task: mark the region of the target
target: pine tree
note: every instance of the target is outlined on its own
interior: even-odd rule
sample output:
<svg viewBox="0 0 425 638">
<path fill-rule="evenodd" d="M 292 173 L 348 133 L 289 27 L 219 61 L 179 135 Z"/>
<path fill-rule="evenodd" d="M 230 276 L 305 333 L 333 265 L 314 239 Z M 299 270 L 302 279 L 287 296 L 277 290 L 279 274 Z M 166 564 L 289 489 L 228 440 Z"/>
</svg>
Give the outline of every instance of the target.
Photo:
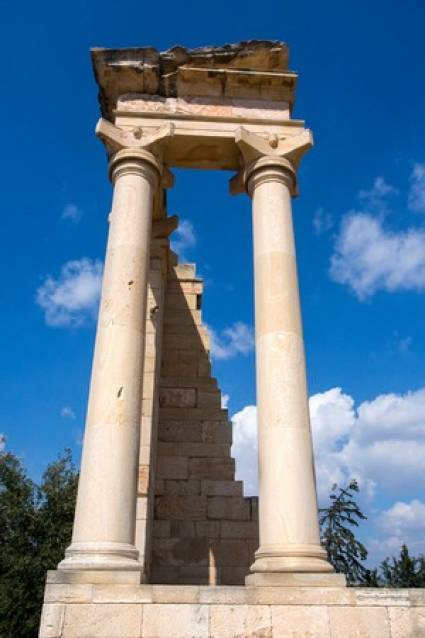
<svg viewBox="0 0 425 638">
<path fill-rule="evenodd" d="M 352 479 L 346 488 L 340 488 L 335 484 L 330 495 L 331 504 L 327 507 L 319 510 L 322 544 L 327 552 L 329 560 L 337 572 L 345 574 L 349 585 L 360 585 L 372 577 L 371 573 L 363 564 L 367 557 L 368 553 L 364 545 L 356 538 L 352 529 L 359 527 L 359 521 L 368 519 L 361 511 L 354 498 L 354 494 L 359 492 L 357 481 Z"/>
<path fill-rule="evenodd" d="M 425 557 L 421 556 L 418 558 L 412 557 L 409 552 L 407 545 L 403 544 L 401 548 L 399 558 L 392 557 L 391 559 L 387 558 L 381 563 L 380 569 L 379 580 L 382 586 L 389 587 L 409 588 L 425 587 Z"/>
</svg>

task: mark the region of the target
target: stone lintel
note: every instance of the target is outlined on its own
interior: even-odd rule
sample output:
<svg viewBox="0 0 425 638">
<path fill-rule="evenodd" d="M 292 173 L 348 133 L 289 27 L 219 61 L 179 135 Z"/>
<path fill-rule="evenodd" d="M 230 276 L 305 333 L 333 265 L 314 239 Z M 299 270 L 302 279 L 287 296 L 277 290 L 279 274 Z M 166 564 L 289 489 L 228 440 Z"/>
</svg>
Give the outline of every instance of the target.
<svg viewBox="0 0 425 638">
<path fill-rule="evenodd" d="M 106 118 L 112 121 L 118 98 L 122 95 L 135 92 L 174 98 L 186 96 L 206 97 L 215 96 L 266 99 L 284 99 L 289 103 L 293 103 L 295 96 L 296 74 L 288 70 L 288 46 L 278 41 L 258 41 L 252 40 L 229 45 L 189 49 L 178 46 L 164 52 L 148 47 L 115 49 L 97 48 L 92 49 L 91 54 L 95 77 L 99 87 L 99 98 L 102 114 Z"/>
</svg>

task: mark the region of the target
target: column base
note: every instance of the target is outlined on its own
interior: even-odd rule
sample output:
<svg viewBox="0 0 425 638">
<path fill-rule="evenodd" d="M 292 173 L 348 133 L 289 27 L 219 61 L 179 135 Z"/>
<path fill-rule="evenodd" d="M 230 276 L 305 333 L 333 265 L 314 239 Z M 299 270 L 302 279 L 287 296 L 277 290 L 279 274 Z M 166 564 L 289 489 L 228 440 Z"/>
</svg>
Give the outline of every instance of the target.
<svg viewBox="0 0 425 638">
<path fill-rule="evenodd" d="M 328 587 L 337 588 L 346 587 L 346 575 L 334 573 L 317 573 L 295 572 L 258 572 L 246 575 L 245 582 L 245 586 L 262 587 Z"/>
<path fill-rule="evenodd" d="M 58 571 L 124 571 L 141 572 L 143 567 L 139 560 L 139 552 L 133 545 L 121 543 L 74 543 L 65 551 L 65 559 L 58 564 Z"/>
</svg>

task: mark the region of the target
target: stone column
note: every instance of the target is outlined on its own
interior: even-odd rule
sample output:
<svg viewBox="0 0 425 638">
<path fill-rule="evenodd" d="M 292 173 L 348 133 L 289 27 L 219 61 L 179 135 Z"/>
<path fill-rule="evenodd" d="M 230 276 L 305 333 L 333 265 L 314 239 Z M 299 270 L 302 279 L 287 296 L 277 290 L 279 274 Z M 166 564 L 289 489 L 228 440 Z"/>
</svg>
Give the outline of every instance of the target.
<svg viewBox="0 0 425 638">
<path fill-rule="evenodd" d="M 295 175 L 291 163 L 282 157 L 269 157 L 265 156 L 251 163 L 245 171 L 245 185 L 252 199 L 255 285 L 256 360 L 259 461 L 259 520 L 260 546 L 246 584 L 265 585 L 292 584 L 294 577 L 287 573 L 328 573 L 333 571 L 320 542 L 311 431 L 310 427 L 305 362 L 291 206 L 291 195 L 295 187 Z M 304 581 L 302 576 L 295 579 L 297 585 Z M 315 585 L 316 576 L 306 580 Z"/>
<path fill-rule="evenodd" d="M 141 408 L 148 265 L 154 193 L 158 183 L 160 166 L 153 154 L 145 150 L 126 148 L 115 153 L 110 164 L 110 174 L 114 187 L 113 200 L 94 355 L 76 511 L 72 542 L 59 566 L 60 570 L 141 570 L 135 543 L 135 515 Z"/>
</svg>

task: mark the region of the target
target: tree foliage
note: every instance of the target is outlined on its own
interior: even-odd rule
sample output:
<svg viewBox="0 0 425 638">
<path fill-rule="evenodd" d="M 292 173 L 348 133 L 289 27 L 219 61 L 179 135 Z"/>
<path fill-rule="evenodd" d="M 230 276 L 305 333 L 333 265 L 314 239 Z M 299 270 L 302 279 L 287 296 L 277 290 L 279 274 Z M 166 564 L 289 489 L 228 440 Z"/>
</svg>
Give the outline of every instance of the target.
<svg viewBox="0 0 425 638">
<path fill-rule="evenodd" d="M 364 564 L 368 554 L 367 549 L 356 537 L 353 530 L 359 527 L 359 522 L 367 519 L 360 509 L 355 500 L 355 494 L 359 492 L 359 487 L 357 481 L 352 479 L 346 488 L 341 488 L 334 484 L 330 496 L 330 503 L 328 507 L 319 510 L 322 543 L 327 552 L 329 560 L 338 573 L 344 573 L 350 586 L 362 584 L 371 576 Z"/>
<path fill-rule="evenodd" d="M 63 557 L 64 551 L 70 540 L 71 534 L 78 476 L 71 459 L 71 453 L 67 450 L 58 460 L 47 467 L 39 486 L 27 476 L 22 463 L 16 456 L 10 453 L 0 453 L 0 636 L 19 638 L 31 638 L 37 636 L 45 580 L 46 570 L 54 568 Z"/>
<path fill-rule="evenodd" d="M 401 588 L 408 588 L 425 587 L 425 556 L 420 556 L 417 558 L 411 556 L 407 547 L 404 543 L 401 548 L 399 558 L 386 558 L 381 564 L 379 570 L 375 570 L 379 586 Z"/>
</svg>

